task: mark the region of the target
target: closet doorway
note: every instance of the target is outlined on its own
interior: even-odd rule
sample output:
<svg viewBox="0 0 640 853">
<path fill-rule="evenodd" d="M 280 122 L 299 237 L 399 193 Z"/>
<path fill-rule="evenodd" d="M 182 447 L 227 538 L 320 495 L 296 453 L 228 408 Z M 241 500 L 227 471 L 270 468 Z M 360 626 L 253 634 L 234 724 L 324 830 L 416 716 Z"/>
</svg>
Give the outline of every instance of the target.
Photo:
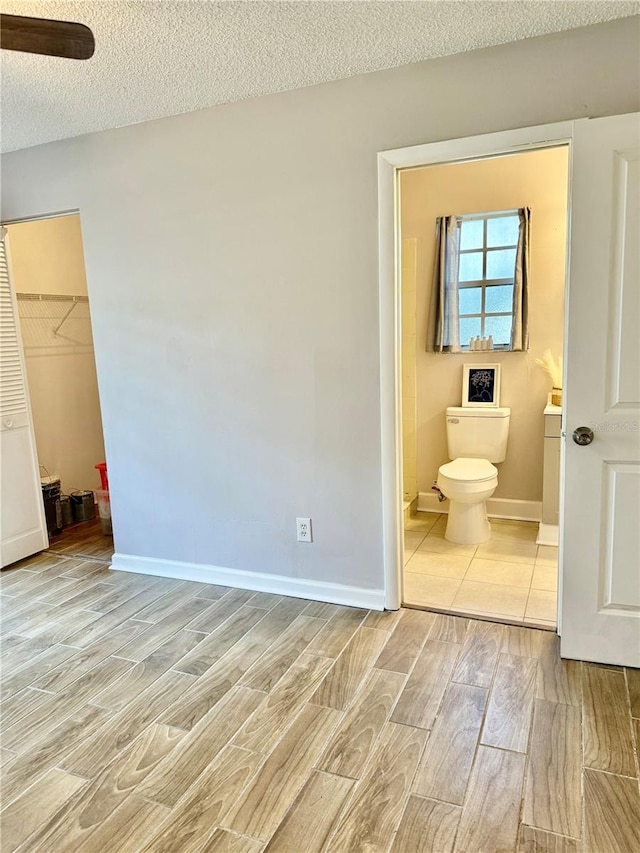
<svg viewBox="0 0 640 853">
<path fill-rule="evenodd" d="M 16 317 L 20 333 L 49 543 L 47 550 L 70 556 L 109 560 L 113 553 L 113 538 L 109 535 L 110 519 L 101 522 L 97 498 L 102 502 L 103 516 L 107 515 L 108 495 L 101 472 L 95 466 L 106 462 L 83 248 L 80 215 L 75 213 L 6 224 L 11 270 L 10 285 L 15 297 Z"/>
</svg>

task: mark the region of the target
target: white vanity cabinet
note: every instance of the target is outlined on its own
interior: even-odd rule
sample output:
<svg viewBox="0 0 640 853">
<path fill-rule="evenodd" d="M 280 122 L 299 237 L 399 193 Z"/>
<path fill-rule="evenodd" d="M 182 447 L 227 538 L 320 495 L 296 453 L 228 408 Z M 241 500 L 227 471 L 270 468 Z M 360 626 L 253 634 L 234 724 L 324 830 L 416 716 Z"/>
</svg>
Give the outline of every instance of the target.
<svg viewBox="0 0 640 853">
<path fill-rule="evenodd" d="M 544 408 L 544 433 L 542 517 L 537 540 L 538 544 L 557 545 L 558 541 L 560 478 L 560 461 L 561 445 L 562 407 L 549 404 Z"/>
</svg>

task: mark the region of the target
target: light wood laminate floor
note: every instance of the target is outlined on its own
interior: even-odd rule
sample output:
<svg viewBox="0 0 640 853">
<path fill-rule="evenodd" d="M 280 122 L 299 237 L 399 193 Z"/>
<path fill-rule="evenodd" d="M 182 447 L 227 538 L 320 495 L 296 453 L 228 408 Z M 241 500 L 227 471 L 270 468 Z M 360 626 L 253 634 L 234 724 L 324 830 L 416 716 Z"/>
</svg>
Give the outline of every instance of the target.
<svg viewBox="0 0 640 853">
<path fill-rule="evenodd" d="M 553 633 L 414 610 L 381 613 L 200 584 L 111 572 L 106 564 L 45 553 L 1 573 L 3 631 L 2 852 L 226 853 L 343 853 L 380 851 L 614 853 L 640 850 L 640 801 L 637 754 L 640 731 L 640 672 L 559 660 L 557 638 Z"/>
<path fill-rule="evenodd" d="M 87 559 L 110 561 L 114 554 L 113 537 L 103 534 L 96 506 L 96 516 L 93 520 L 73 524 L 63 529 L 61 533 L 50 538 L 48 552 L 70 557 L 83 557 Z"/>
</svg>

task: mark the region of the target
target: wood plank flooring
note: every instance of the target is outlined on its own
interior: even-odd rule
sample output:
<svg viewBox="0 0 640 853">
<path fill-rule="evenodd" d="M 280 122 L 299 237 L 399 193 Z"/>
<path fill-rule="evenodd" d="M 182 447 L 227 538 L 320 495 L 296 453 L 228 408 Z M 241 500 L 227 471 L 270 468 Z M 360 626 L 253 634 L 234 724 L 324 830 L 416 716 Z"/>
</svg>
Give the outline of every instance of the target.
<svg viewBox="0 0 640 853">
<path fill-rule="evenodd" d="M 2 615 L 2 853 L 103 853 L 427 853 L 633 853 L 640 850 L 640 798 L 638 760 L 640 729 L 640 671 L 561 660 L 553 633 L 413 610 L 388 614 L 214 586 L 112 572 L 97 540 L 68 538 L 56 553 L 46 552 L 2 572 L 0 580 Z"/>
<path fill-rule="evenodd" d="M 62 556 L 78 556 L 96 560 L 110 560 L 114 553 L 113 538 L 102 534 L 101 525 L 96 509 L 96 519 L 71 525 L 63 529 L 61 533 L 51 538 L 48 550 L 49 553 L 56 553 Z"/>
</svg>

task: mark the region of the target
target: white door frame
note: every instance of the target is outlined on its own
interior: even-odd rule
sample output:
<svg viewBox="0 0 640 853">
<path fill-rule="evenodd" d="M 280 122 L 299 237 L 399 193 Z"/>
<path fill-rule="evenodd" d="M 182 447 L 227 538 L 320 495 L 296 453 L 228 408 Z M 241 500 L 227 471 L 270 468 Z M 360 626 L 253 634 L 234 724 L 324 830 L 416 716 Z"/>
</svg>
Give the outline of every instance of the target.
<svg viewBox="0 0 640 853">
<path fill-rule="evenodd" d="M 401 308 L 399 222 L 399 170 L 429 165 L 472 161 L 561 145 L 569 145 L 569 183 L 571 172 L 571 145 L 574 121 L 563 122 L 437 142 L 380 152 L 378 158 L 379 308 L 382 484 L 383 552 L 385 595 L 385 609 L 396 610 L 402 605 L 403 533 L 401 356 Z M 570 229 L 568 229 L 566 283 L 568 297 Z M 561 494 L 560 519 L 563 517 L 563 494 Z M 565 337 L 567 333 L 567 313 L 565 309 Z M 562 555 L 562 538 L 560 544 L 560 568 Z M 559 583 L 559 616 L 561 588 Z"/>
<path fill-rule="evenodd" d="M 80 208 L 73 208 L 60 211 L 41 214 L 30 215 L 18 218 L 4 220 L 0 221 L 0 227 L 23 224 L 45 220 L 61 218 L 76 215 L 81 215 Z M 16 321 L 19 334 L 19 344 L 23 359 L 27 358 L 22 340 L 20 319 L 18 315 L 15 289 L 11 291 L 14 299 Z M 25 365 L 25 378 L 27 401 L 30 422 L 33 430 L 34 428 L 32 413 L 31 400 L 28 385 L 26 381 L 26 362 Z M 49 541 L 48 532 L 46 528 L 44 504 L 42 506 L 42 515 L 46 539 L 45 549 L 49 547 Z M 39 460 L 36 449 L 36 461 L 39 466 Z M 15 282 L 12 282 L 12 288 L 15 288 Z M 89 302 L 90 310 L 92 304 Z M 95 361 L 95 350 L 94 352 L 94 363 Z"/>
</svg>

